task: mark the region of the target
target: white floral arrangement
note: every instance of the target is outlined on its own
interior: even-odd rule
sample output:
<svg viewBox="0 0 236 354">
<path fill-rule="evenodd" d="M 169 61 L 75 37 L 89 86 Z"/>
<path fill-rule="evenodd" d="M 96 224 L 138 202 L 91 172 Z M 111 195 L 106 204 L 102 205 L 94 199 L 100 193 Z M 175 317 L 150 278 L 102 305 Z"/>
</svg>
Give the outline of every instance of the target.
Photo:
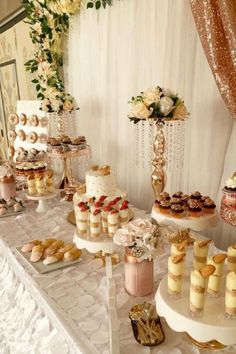
<svg viewBox="0 0 236 354">
<path fill-rule="evenodd" d="M 42 100 L 42 104 L 41 109 L 46 112 L 57 112 L 55 113 L 69 112 L 77 108 L 75 102 L 74 97 L 65 92 L 62 80 L 60 78 L 60 73 L 59 69 L 63 66 L 62 47 L 62 36 L 68 32 L 70 17 L 78 11 L 87 3 L 87 8 L 95 7 L 98 10 L 101 6 L 112 5 L 112 0 L 21 0 L 26 10 L 27 18 L 26 23 L 30 24 L 30 34 L 34 47 L 34 58 L 25 63 L 26 69 L 35 75 L 32 81 L 36 86 L 37 94 L 37 98 Z"/>
<path fill-rule="evenodd" d="M 141 120 L 163 121 L 172 120 L 182 120 L 186 119 L 189 115 L 183 100 L 175 93 L 168 89 L 157 86 L 158 87 L 153 88 L 141 93 L 137 96 L 132 98 L 129 102 L 130 106 L 130 111 L 128 116 L 130 120 L 136 124 Z"/>
<path fill-rule="evenodd" d="M 117 230 L 113 238 L 114 243 L 118 245 L 124 246 L 129 248 L 131 255 L 137 258 L 139 262 L 146 259 L 152 259 L 154 253 L 155 247 L 157 241 L 157 237 L 159 234 L 157 226 L 152 224 L 149 219 L 144 219 L 138 218 L 128 224 Z"/>
</svg>

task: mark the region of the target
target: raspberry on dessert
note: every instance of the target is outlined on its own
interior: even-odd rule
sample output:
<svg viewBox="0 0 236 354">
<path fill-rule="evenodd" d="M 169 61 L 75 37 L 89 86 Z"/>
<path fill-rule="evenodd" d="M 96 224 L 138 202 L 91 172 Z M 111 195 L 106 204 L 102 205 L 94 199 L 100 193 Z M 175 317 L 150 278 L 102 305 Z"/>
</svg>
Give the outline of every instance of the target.
<svg viewBox="0 0 236 354">
<path fill-rule="evenodd" d="M 121 197 L 116 197 L 115 199 L 117 202 L 121 200 Z"/>
<path fill-rule="evenodd" d="M 103 208 L 103 211 L 108 212 L 112 209 L 111 206 L 107 205 Z"/>
<path fill-rule="evenodd" d="M 119 210 L 113 209 L 111 210 L 111 214 L 115 214 L 119 212 L 117 211 Z"/>
<path fill-rule="evenodd" d="M 77 206 L 80 208 L 81 208 L 86 205 L 85 204 L 84 202 L 79 202 Z"/>
<path fill-rule="evenodd" d="M 113 206 L 118 203 L 117 202 L 116 200 L 111 200 L 113 201 L 110 201 L 108 205 L 111 206 Z"/>
<path fill-rule="evenodd" d="M 84 212 L 88 210 L 89 209 L 87 205 L 85 205 L 81 207 L 80 210 L 82 212 Z"/>
<path fill-rule="evenodd" d="M 99 201 L 95 202 L 94 206 L 97 208 L 99 208 L 103 206 L 103 203 Z"/>
<path fill-rule="evenodd" d="M 99 198 L 99 200 L 97 201 L 102 202 L 108 197 L 103 195 Z"/>
<path fill-rule="evenodd" d="M 122 203 L 122 205 L 128 205 L 129 203 L 129 201 L 128 200 L 124 200 Z"/>
<path fill-rule="evenodd" d="M 120 206 L 120 210 L 123 210 L 128 209 L 128 204 L 123 204 Z"/>
<path fill-rule="evenodd" d="M 101 214 L 101 210 L 99 209 L 95 209 L 93 213 L 94 216 L 99 214 L 100 212 Z"/>
</svg>

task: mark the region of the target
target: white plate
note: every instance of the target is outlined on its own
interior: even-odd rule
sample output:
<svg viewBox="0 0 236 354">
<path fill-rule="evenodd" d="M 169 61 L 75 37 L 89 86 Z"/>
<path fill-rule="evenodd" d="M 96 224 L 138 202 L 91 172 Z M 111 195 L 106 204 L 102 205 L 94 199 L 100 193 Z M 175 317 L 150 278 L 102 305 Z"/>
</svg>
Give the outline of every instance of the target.
<svg viewBox="0 0 236 354">
<path fill-rule="evenodd" d="M 63 268 L 74 265 L 80 262 L 81 260 L 81 258 L 78 259 L 70 262 L 67 262 L 59 261 L 55 263 L 47 265 L 43 264 L 43 261 L 33 262 L 30 261 L 30 257 L 31 253 L 32 252 L 26 253 L 21 252 L 21 247 L 17 247 L 16 250 L 17 252 L 28 265 L 30 265 L 32 269 L 36 272 L 40 274 L 48 273 L 49 272 Z"/>
</svg>

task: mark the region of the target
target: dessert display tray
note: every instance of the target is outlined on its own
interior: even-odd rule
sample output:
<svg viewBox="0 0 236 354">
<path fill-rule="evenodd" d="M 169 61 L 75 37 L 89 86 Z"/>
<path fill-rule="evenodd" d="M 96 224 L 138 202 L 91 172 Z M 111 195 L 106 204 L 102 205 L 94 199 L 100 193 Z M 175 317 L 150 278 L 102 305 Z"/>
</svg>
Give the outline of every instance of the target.
<svg viewBox="0 0 236 354">
<path fill-rule="evenodd" d="M 26 195 L 27 199 L 32 200 L 39 201 L 38 206 L 36 210 L 38 212 L 44 212 L 48 210 L 47 201 L 47 200 L 55 198 L 57 195 L 57 193 L 55 192 L 40 196 L 38 195 L 30 195 L 28 194 Z"/>
<path fill-rule="evenodd" d="M 180 299 L 174 299 L 168 296 L 167 278 L 166 274 L 161 281 L 155 296 L 157 313 L 161 316 L 165 318 L 169 326 L 176 332 L 186 332 L 197 341 L 202 342 L 207 342 L 215 340 L 225 345 L 232 345 L 236 343 L 236 319 L 229 319 L 226 317 L 224 312 L 225 286 L 222 287 L 220 296 L 216 298 L 207 297 L 203 315 L 202 317 L 192 317 L 189 310 L 189 301 L 190 283 L 189 276 L 184 278 L 182 296 Z M 225 283 L 225 276 L 222 280 L 222 285 Z"/>
<path fill-rule="evenodd" d="M 31 252 L 29 253 L 25 253 L 21 252 L 21 247 L 17 247 L 16 250 L 17 252 L 21 257 L 36 273 L 41 274 L 47 273 L 52 271 L 56 270 L 70 266 L 75 265 L 81 261 L 81 258 L 78 259 L 70 262 L 66 262 L 60 261 L 57 262 L 52 264 L 46 265 L 43 264 L 43 261 L 39 261 L 34 263 L 30 261 L 30 258 Z"/>
<path fill-rule="evenodd" d="M 92 238 L 89 236 L 82 236 L 78 234 L 77 230 L 75 230 L 74 235 L 73 241 L 79 249 L 85 249 L 91 253 L 96 253 L 100 251 L 102 251 L 106 253 L 112 253 L 119 247 L 113 242 L 113 238 L 103 234 L 98 238 Z"/>
<path fill-rule="evenodd" d="M 16 212 L 13 210 L 12 209 L 8 210 L 7 210 L 6 214 L 2 215 L 0 215 L 0 219 L 3 218 L 9 217 L 11 216 L 15 216 L 19 215 L 23 213 L 25 209 L 25 207 L 22 208 L 24 209 L 20 210 L 22 211 Z"/>
<path fill-rule="evenodd" d="M 189 228 L 195 231 L 201 231 L 207 229 L 211 227 L 215 227 L 218 223 L 219 219 L 217 211 L 216 210 L 214 214 L 200 216 L 198 217 L 187 217 L 177 218 L 170 216 L 162 214 L 156 211 L 154 207 L 153 206 L 151 214 L 151 217 L 155 219 L 160 225 L 177 226 L 185 228 Z"/>
</svg>

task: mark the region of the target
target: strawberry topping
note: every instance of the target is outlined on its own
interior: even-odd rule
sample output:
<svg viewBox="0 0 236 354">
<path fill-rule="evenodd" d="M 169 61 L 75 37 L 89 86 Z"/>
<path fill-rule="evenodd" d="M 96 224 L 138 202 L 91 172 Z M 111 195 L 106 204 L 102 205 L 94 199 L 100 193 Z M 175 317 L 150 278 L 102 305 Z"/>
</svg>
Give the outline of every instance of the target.
<svg viewBox="0 0 236 354">
<path fill-rule="evenodd" d="M 95 211 L 93 213 L 94 216 L 99 214 L 101 211 L 100 209 L 95 209 Z"/>
</svg>

